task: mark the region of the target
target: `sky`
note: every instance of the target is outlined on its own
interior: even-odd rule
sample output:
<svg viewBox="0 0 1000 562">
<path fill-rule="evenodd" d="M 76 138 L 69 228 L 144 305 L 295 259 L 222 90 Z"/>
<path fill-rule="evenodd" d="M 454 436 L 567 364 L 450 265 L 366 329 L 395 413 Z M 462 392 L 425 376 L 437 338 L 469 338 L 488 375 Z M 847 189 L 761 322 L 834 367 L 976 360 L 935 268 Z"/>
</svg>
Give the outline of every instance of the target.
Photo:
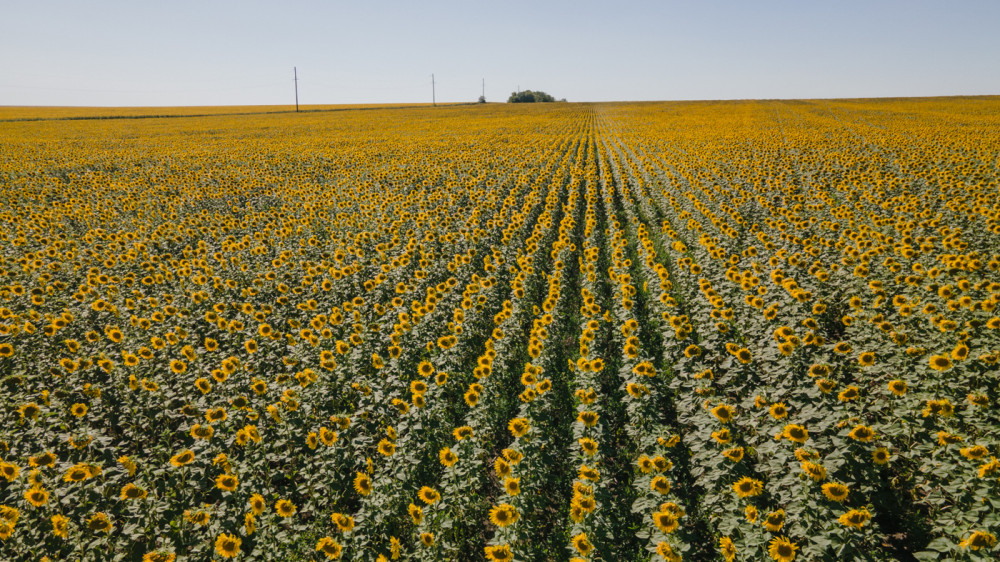
<svg viewBox="0 0 1000 562">
<path fill-rule="evenodd" d="M 504 1 L 372 0 L 341 1 L 181 0 L 0 0 L 0 105 L 122 106 L 285 105 L 294 103 L 293 67 L 297 67 L 299 99 L 302 104 L 431 102 L 433 89 L 438 103 L 476 101 L 484 88 L 487 101 L 504 101 L 516 88 L 538 90 L 572 101 L 873 97 L 1000 94 L 1000 0 L 708 0 L 674 1 L 508 0 Z"/>
</svg>

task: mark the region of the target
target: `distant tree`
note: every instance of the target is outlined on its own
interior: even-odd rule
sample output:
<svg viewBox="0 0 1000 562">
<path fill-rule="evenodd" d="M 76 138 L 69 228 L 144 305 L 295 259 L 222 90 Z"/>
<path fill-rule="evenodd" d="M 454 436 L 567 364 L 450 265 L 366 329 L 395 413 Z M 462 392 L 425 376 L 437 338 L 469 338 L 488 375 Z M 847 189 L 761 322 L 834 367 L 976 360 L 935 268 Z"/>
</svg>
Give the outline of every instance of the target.
<svg viewBox="0 0 1000 562">
<path fill-rule="evenodd" d="M 486 103 L 486 99 L 485 96 L 481 95 L 478 99 L 478 103 Z"/>
<path fill-rule="evenodd" d="M 554 102 L 556 98 L 544 92 L 540 91 L 523 90 L 525 91 L 513 92 L 508 99 L 508 103 L 524 103 L 547 102 Z"/>
</svg>

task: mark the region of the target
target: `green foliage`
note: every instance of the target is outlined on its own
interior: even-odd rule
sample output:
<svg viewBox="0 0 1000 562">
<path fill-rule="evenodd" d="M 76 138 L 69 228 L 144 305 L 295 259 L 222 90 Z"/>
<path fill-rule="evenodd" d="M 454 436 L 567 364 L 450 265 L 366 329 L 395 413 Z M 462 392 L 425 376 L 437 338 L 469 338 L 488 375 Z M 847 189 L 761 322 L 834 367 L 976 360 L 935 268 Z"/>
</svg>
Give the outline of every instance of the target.
<svg viewBox="0 0 1000 562">
<path fill-rule="evenodd" d="M 525 91 L 513 92 L 508 99 L 508 103 L 523 103 L 546 102 L 552 102 L 556 101 L 554 97 L 542 91 L 538 91 L 524 90 Z"/>
</svg>

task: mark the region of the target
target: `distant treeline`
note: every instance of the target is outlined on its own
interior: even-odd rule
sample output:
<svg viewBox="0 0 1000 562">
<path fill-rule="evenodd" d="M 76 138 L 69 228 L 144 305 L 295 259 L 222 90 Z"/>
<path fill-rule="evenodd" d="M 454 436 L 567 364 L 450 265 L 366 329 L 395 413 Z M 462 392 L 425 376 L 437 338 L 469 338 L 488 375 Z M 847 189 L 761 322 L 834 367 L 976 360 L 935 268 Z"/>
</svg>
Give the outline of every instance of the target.
<svg viewBox="0 0 1000 562">
<path fill-rule="evenodd" d="M 523 103 L 546 102 L 555 102 L 556 100 L 553 96 L 541 91 L 523 90 L 525 91 L 513 92 L 508 99 L 508 103 Z M 565 102 L 565 98 L 558 101 Z"/>
</svg>

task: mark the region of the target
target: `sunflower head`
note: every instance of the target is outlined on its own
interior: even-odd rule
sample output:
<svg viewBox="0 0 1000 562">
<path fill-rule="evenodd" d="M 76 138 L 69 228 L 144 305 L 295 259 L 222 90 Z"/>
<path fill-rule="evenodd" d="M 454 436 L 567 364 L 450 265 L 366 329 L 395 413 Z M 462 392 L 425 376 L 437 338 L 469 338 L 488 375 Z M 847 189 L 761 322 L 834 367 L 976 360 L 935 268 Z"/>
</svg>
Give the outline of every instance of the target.
<svg viewBox="0 0 1000 562">
<path fill-rule="evenodd" d="M 772 559 L 778 562 L 791 562 L 795 558 L 798 547 L 796 544 L 790 541 L 785 537 L 780 536 L 772 539 L 769 544 L 768 552 Z"/>
<path fill-rule="evenodd" d="M 840 503 L 845 501 L 849 493 L 849 488 L 843 484 L 835 482 L 829 482 L 822 485 L 822 493 L 830 500 Z"/>
<path fill-rule="evenodd" d="M 733 488 L 737 495 L 742 498 L 750 497 L 759 495 L 763 490 L 763 482 L 747 477 L 743 477 L 733 484 Z"/>
</svg>

